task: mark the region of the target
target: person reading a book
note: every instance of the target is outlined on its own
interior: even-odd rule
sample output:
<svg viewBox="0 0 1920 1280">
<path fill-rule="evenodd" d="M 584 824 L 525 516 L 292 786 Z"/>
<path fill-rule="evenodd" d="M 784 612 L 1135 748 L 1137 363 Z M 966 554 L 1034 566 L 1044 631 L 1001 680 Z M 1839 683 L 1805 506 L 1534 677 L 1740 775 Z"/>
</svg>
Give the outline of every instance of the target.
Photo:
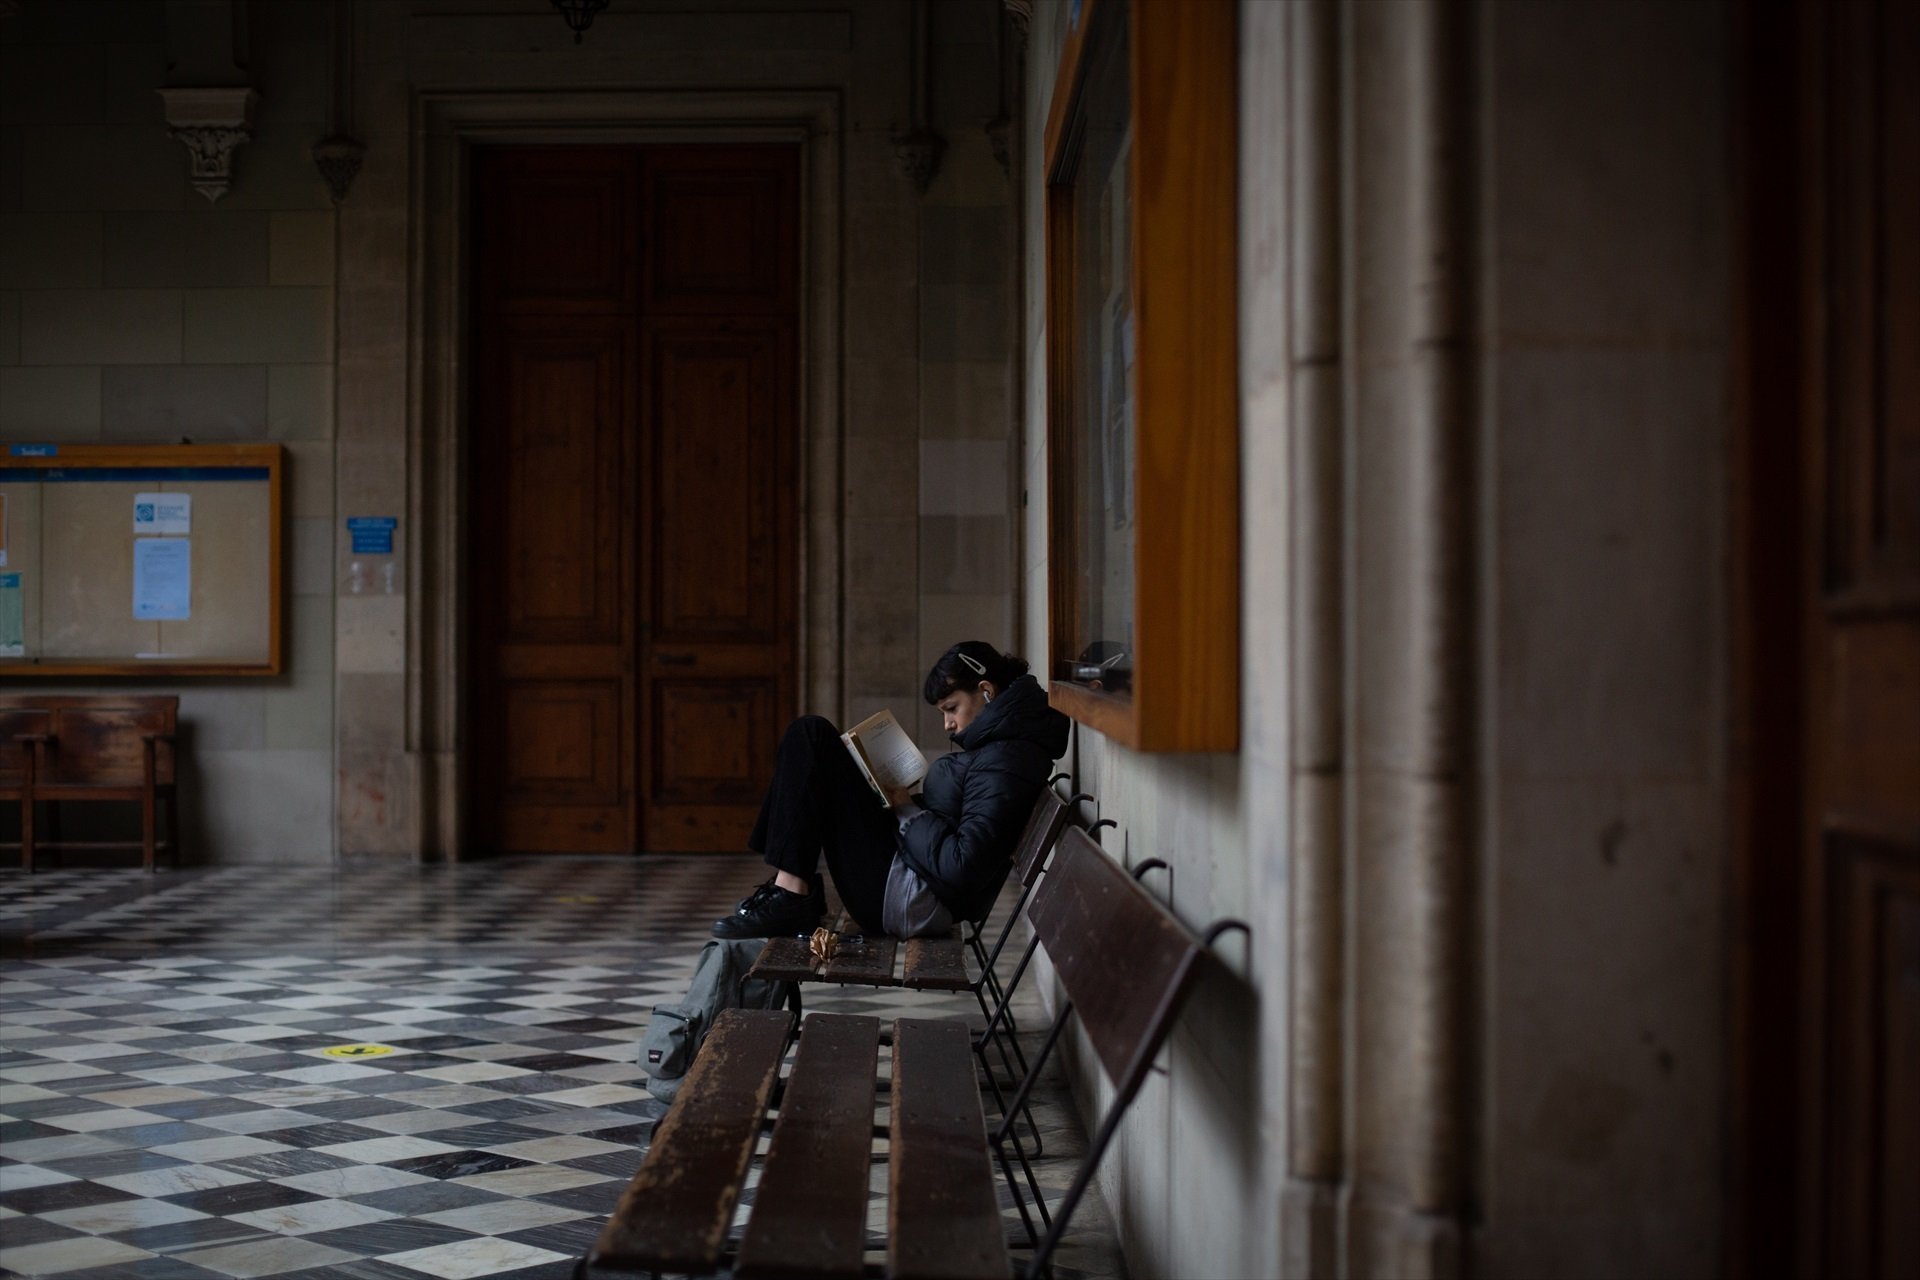
<svg viewBox="0 0 1920 1280">
<path fill-rule="evenodd" d="M 1030 809 L 1067 744 L 1069 721 L 1052 707 L 1024 661 L 980 641 L 964 641 L 948 649 L 933 665 L 922 689 L 927 703 L 938 708 L 955 750 L 927 764 L 888 713 L 843 735 L 822 716 L 802 716 L 787 729 L 778 747 L 774 776 L 748 844 L 775 873 L 711 929 L 715 937 L 738 938 L 808 934 L 820 925 L 827 911 L 820 866 L 822 859 L 847 912 L 862 929 L 907 937 L 946 932 L 955 921 L 984 919 L 998 896 Z"/>
</svg>

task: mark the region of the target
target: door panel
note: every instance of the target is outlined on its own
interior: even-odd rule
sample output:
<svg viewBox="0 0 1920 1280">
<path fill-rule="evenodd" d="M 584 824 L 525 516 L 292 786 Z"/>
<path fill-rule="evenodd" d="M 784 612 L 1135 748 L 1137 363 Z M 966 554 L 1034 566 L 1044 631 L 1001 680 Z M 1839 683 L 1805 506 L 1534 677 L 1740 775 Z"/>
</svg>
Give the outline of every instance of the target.
<svg viewBox="0 0 1920 1280">
<path fill-rule="evenodd" d="M 1804 6 L 1802 314 L 1804 389 L 1801 405 L 1810 552 L 1803 591 L 1807 760 L 1800 888 L 1808 943 L 1799 1017 L 1802 1235 L 1799 1261 L 1802 1274 L 1886 1278 L 1920 1273 L 1920 1064 L 1915 1057 L 1914 1027 L 1920 1026 L 1920 956 L 1914 947 L 1920 912 L 1920 375 L 1920 261 L 1913 228 L 1920 225 L 1920 81 L 1910 73 L 1920 49 L 1920 8 L 1887 0 L 1834 5 L 1808 2 Z"/>
<path fill-rule="evenodd" d="M 794 150 L 774 147 L 488 148 L 474 164 L 473 483 L 468 506 L 472 719 L 506 735 L 494 749 L 472 751 L 473 832 L 490 847 L 529 851 L 740 850 L 751 827 L 781 724 L 797 707 L 797 228 Z"/>
<path fill-rule="evenodd" d="M 656 449 L 649 480 L 655 572 L 650 602 L 654 638 L 661 644 L 686 644 L 705 638 L 774 645 L 781 639 L 780 561 L 776 540 L 781 514 L 781 490 L 793 478 L 775 473 L 780 457 L 778 402 L 784 390 L 777 366 L 786 335 L 775 332 L 732 334 L 704 329 L 655 331 L 649 339 Z"/>
</svg>

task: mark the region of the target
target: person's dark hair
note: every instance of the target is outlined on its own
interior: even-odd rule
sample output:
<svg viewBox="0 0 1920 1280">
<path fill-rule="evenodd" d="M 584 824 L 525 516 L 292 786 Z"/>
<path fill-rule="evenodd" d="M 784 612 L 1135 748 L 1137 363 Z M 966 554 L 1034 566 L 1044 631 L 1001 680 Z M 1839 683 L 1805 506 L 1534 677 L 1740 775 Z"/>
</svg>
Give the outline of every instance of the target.
<svg viewBox="0 0 1920 1280">
<path fill-rule="evenodd" d="M 926 678 L 924 692 L 926 703 L 934 705 L 958 688 L 972 689 L 984 680 L 1002 691 L 1030 669 L 1026 660 L 1002 652 L 986 642 L 970 640 L 953 645 L 934 663 Z"/>
</svg>

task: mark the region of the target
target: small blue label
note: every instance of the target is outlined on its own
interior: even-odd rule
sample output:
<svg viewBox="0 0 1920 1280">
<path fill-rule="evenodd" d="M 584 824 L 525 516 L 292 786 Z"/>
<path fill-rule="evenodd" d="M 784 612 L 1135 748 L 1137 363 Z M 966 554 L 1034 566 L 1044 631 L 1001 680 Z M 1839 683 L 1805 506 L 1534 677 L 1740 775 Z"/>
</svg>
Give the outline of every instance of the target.
<svg viewBox="0 0 1920 1280">
<path fill-rule="evenodd" d="M 348 517 L 346 524 L 350 534 L 352 553 L 358 554 L 391 555 L 393 551 L 394 530 L 397 525 L 397 517 L 363 517 Z"/>
<path fill-rule="evenodd" d="M 10 447 L 10 456 L 21 457 L 52 457 L 57 456 L 58 452 L 57 446 L 50 444 L 17 444 Z"/>
<path fill-rule="evenodd" d="M 0 589 L 18 589 L 21 584 L 21 574 L 17 572 L 11 573 L 0 573 Z"/>
</svg>

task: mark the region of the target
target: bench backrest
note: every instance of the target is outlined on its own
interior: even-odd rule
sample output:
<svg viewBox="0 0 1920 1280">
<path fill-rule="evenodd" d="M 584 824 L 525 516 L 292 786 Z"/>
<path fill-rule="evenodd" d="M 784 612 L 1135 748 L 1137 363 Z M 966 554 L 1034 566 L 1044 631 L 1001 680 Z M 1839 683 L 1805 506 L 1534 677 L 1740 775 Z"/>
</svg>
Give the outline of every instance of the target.
<svg viewBox="0 0 1920 1280">
<path fill-rule="evenodd" d="M 1050 785 L 1043 789 L 1035 804 L 1014 855 L 1014 873 L 1024 887 L 1032 887 L 1046 864 L 1045 854 L 1052 846 L 1069 814 L 1068 805 Z"/>
<path fill-rule="evenodd" d="M 53 737 L 43 756 L 44 766 L 37 779 L 40 784 L 134 785 L 144 778 L 144 735 L 176 735 L 178 715 L 177 695 L 0 695 L 0 781 L 18 786 L 24 777 L 28 744 L 21 741 L 22 735 L 43 734 Z M 171 743 L 158 743 L 155 752 L 156 783 L 170 786 L 175 780 L 175 753 Z"/>
<path fill-rule="evenodd" d="M 1192 985 L 1205 950 L 1196 938 L 1083 831 L 1074 826 L 1062 834 L 1049 871 L 1034 894 L 1028 917 L 1122 1103 L 1139 1088 Z"/>
</svg>

